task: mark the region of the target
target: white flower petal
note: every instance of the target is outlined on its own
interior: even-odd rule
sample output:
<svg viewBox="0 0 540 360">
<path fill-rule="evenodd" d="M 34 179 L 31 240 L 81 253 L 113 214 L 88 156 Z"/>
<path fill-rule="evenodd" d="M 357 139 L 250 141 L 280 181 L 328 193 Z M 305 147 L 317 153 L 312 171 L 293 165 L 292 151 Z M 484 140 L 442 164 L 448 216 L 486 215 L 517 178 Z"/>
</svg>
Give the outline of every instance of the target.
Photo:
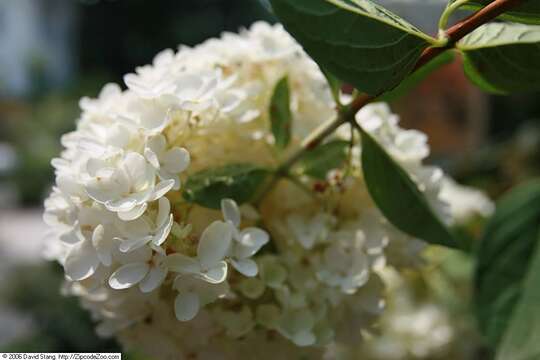
<svg viewBox="0 0 540 360">
<path fill-rule="evenodd" d="M 147 246 L 143 246 L 127 253 L 120 252 L 119 250 L 114 251 L 114 256 L 115 260 L 122 264 L 127 264 L 139 262 L 149 262 L 152 257 L 152 249 Z"/>
<path fill-rule="evenodd" d="M 166 152 L 161 159 L 161 162 L 163 166 L 167 171 L 175 174 L 183 171 L 189 166 L 190 162 L 190 154 L 185 148 L 175 147 Z"/>
<path fill-rule="evenodd" d="M 78 243 L 84 239 L 83 235 L 81 234 L 78 221 L 76 221 L 74 225 L 66 232 L 60 235 L 60 237 L 59 237 L 61 241 L 67 244 L 74 244 Z"/>
<path fill-rule="evenodd" d="M 85 186 L 88 196 L 100 203 L 114 202 L 116 200 L 120 199 L 121 194 L 127 193 L 129 191 L 130 185 L 129 179 L 126 172 L 119 169 L 109 168 L 104 168 L 97 171 L 95 177 L 86 182 Z"/>
<path fill-rule="evenodd" d="M 227 271 L 228 267 L 226 262 L 224 261 L 220 261 L 216 266 L 203 272 L 200 274 L 201 278 L 207 282 L 214 284 L 218 284 L 222 282 L 226 279 L 227 275 Z"/>
<path fill-rule="evenodd" d="M 153 225 L 145 215 L 133 221 L 123 222 L 117 222 L 118 228 L 123 238 L 127 238 L 142 237 L 149 235 L 152 230 Z"/>
<path fill-rule="evenodd" d="M 106 143 L 118 148 L 121 149 L 125 148 L 128 144 L 130 140 L 130 133 L 128 129 L 124 126 L 122 124 L 116 123 L 109 130 L 106 135 L 105 143 Z"/>
<path fill-rule="evenodd" d="M 97 248 L 101 243 L 103 243 L 105 231 L 103 225 L 99 224 L 99 225 L 95 227 L 93 232 L 92 235 L 92 242 L 93 246 Z"/>
<path fill-rule="evenodd" d="M 235 248 L 235 253 L 236 257 L 241 258 L 246 258 L 252 256 L 259 251 L 261 247 L 265 245 L 269 240 L 269 236 L 267 232 L 261 229 L 257 228 L 245 228 L 239 235 L 238 240 L 238 244 Z"/>
<path fill-rule="evenodd" d="M 86 169 L 89 174 L 93 177 L 97 175 L 98 171 L 102 169 L 107 167 L 107 164 L 105 160 L 98 158 L 91 158 L 87 160 L 86 165 Z"/>
<path fill-rule="evenodd" d="M 225 297 L 229 290 L 229 286 L 227 282 L 223 280 L 223 282 L 216 284 L 212 284 L 207 282 L 203 282 L 197 287 L 197 291 L 202 306 L 209 304 L 213 302 L 217 299 Z"/>
<path fill-rule="evenodd" d="M 112 262 L 112 253 L 109 251 L 104 250 L 100 250 L 98 249 L 97 251 L 97 255 L 100 261 L 103 265 L 107 267 L 111 266 Z"/>
<path fill-rule="evenodd" d="M 142 236 L 144 237 L 139 237 L 127 239 L 118 239 L 122 241 L 121 242 L 119 246 L 119 250 L 124 253 L 130 252 L 140 248 L 145 245 L 152 240 L 153 236 Z"/>
<path fill-rule="evenodd" d="M 161 156 L 165 151 L 167 144 L 166 138 L 161 134 L 160 134 L 153 136 L 149 137 L 146 143 L 146 147 L 155 154 L 157 158 L 161 157 Z M 158 167 L 159 165 L 159 160 L 158 162 Z"/>
<path fill-rule="evenodd" d="M 161 227 L 162 226 L 168 221 L 169 215 L 171 211 L 171 207 L 170 203 L 168 199 L 164 197 L 163 197 L 159 199 L 158 204 L 158 214 L 156 219 L 156 223 L 157 227 Z"/>
<path fill-rule="evenodd" d="M 177 82 L 183 85 L 177 89 L 176 95 L 179 99 L 184 101 L 194 99 L 200 97 L 203 92 L 204 83 L 204 79 L 200 76 L 196 74 L 185 74 L 178 78 Z"/>
<path fill-rule="evenodd" d="M 142 185 L 146 181 L 148 177 L 148 164 L 145 158 L 141 154 L 134 152 L 129 152 L 123 160 L 122 164 L 124 169 L 128 175 L 130 180 L 138 187 Z"/>
<path fill-rule="evenodd" d="M 149 192 L 151 195 L 155 182 L 155 170 L 146 160 L 141 154 L 131 152 L 126 155 L 125 160 L 121 163 L 121 167 L 127 175 L 130 184 L 129 191 L 133 193 Z"/>
<path fill-rule="evenodd" d="M 167 275 L 167 271 L 159 267 L 153 266 L 143 280 L 139 283 L 139 287 L 142 293 L 147 293 L 153 291 L 161 285 Z"/>
<path fill-rule="evenodd" d="M 166 252 L 165 249 L 164 249 L 159 246 L 157 246 L 150 242 L 149 247 L 157 253 L 161 255 L 166 256 Z"/>
<path fill-rule="evenodd" d="M 119 268 L 110 276 L 109 281 L 109 285 L 114 289 L 125 289 L 133 286 L 141 281 L 148 274 L 149 268 L 149 264 L 140 262 L 138 263 L 132 263 L 124 265 Z"/>
<path fill-rule="evenodd" d="M 366 268 L 366 270 L 353 275 L 346 278 L 341 281 L 341 288 L 344 293 L 349 294 L 356 292 L 356 290 L 366 284 L 369 279 L 369 272 Z"/>
<path fill-rule="evenodd" d="M 56 180 L 57 187 L 61 189 L 62 193 L 71 195 L 72 196 L 80 196 L 85 194 L 84 187 L 72 176 L 63 175 L 59 175 Z"/>
<path fill-rule="evenodd" d="M 289 333 L 294 334 L 298 334 L 298 333 L 310 331 L 314 327 L 315 323 L 315 318 L 312 312 L 306 308 L 296 311 L 292 312 L 286 315 L 287 322 L 287 326 Z"/>
<path fill-rule="evenodd" d="M 159 246 L 163 244 L 169 235 L 174 222 L 173 216 L 174 215 L 170 214 L 168 221 L 163 224 L 158 230 L 154 236 L 152 242 L 155 246 Z"/>
<path fill-rule="evenodd" d="M 159 169 L 160 167 L 160 165 L 158 157 L 155 152 L 148 148 L 145 148 L 144 153 L 144 155 L 148 161 L 154 168 Z"/>
<path fill-rule="evenodd" d="M 199 273 L 201 270 L 200 265 L 196 258 L 194 258 L 178 253 L 168 255 L 164 261 L 163 265 L 171 271 L 182 273 Z"/>
<path fill-rule="evenodd" d="M 200 302 L 199 297 L 196 293 L 190 292 L 180 294 L 176 297 L 174 306 L 176 318 L 180 321 L 187 321 L 192 320 L 196 316 L 198 312 L 200 307 Z"/>
<path fill-rule="evenodd" d="M 154 201 L 161 198 L 172 189 L 175 185 L 175 180 L 173 179 L 167 179 L 169 180 L 164 180 L 158 183 L 154 188 L 154 190 L 148 201 Z"/>
<path fill-rule="evenodd" d="M 233 227 L 239 227 L 241 219 L 240 211 L 235 201 L 231 199 L 221 199 L 221 210 L 225 221 L 232 223 Z"/>
<path fill-rule="evenodd" d="M 245 93 L 241 91 L 237 91 L 231 90 L 223 93 L 218 97 L 218 101 L 220 105 L 220 111 L 226 113 L 231 112 L 239 106 L 246 97 Z"/>
<path fill-rule="evenodd" d="M 204 269 L 208 269 L 213 267 L 226 256 L 230 247 L 232 239 L 233 227 L 228 223 L 219 221 L 215 221 L 205 229 L 201 236 L 198 246 L 197 255 L 201 264 Z"/>
<path fill-rule="evenodd" d="M 240 259 L 242 260 L 234 261 L 236 260 L 231 260 L 231 262 L 234 268 L 238 271 L 244 275 L 248 277 L 252 277 L 256 276 L 258 272 L 258 268 L 256 262 L 251 259 Z"/>
<path fill-rule="evenodd" d="M 95 249 L 96 249 L 97 255 L 101 263 L 106 266 L 110 266 L 112 262 L 112 252 L 111 254 L 112 246 L 112 240 L 108 237 L 105 236 L 105 228 L 100 223 L 94 230 L 92 234 L 92 243 Z"/>
<path fill-rule="evenodd" d="M 174 180 L 174 185 L 171 189 L 176 191 L 180 189 L 181 182 L 179 176 L 171 173 L 162 168 L 158 171 L 158 175 L 161 180 Z"/>
<path fill-rule="evenodd" d="M 96 252 L 90 241 L 85 240 L 73 246 L 67 254 L 64 266 L 66 275 L 73 281 L 78 281 L 83 280 L 93 275 L 97 269 L 100 262 Z"/>
<path fill-rule="evenodd" d="M 120 211 L 118 212 L 118 216 L 121 220 L 126 221 L 131 221 L 136 219 L 140 217 L 146 210 L 148 206 L 146 202 L 142 204 L 138 205 L 128 211 Z"/>
<path fill-rule="evenodd" d="M 128 212 L 132 210 L 136 205 L 137 207 L 137 201 L 135 198 L 131 197 L 120 198 L 122 199 L 113 200 L 109 199 L 105 201 L 105 207 L 109 210 L 115 212 L 121 211 L 122 212 Z"/>
<path fill-rule="evenodd" d="M 138 127 L 142 128 L 144 133 L 151 134 L 156 134 L 161 132 L 166 127 L 170 120 L 168 106 L 160 102 L 140 99 L 131 106 L 134 112 L 132 121 L 136 123 Z"/>
<path fill-rule="evenodd" d="M 316 340 L 316 338 L 314 334 L 310 331 L 305 331 L 297 333 L 293 336 L 291 340 L 298 346 L 310 346 L 314 344 Z"/>
</svg>

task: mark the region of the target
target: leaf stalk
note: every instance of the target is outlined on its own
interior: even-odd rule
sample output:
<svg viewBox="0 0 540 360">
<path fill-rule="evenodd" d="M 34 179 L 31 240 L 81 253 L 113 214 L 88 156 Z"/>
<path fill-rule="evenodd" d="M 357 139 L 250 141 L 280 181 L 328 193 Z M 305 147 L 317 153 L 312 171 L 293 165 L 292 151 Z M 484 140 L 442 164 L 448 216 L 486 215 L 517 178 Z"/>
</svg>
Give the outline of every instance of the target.
<svg viewBox="0 0 540 360">
<path fill-rule="evenodd" d="M 359 127 L 355 120 L 355 116 L 358 111 L 366 105 L 376 100 L 383 93 L 372 96 L 365 94 L 361 94 L 354 98 L 349 106 L 340 108 L 337 117 L 321 125 L 305 138 L 298 150 L 296 151 L 276 169 L 266 187 L 260 192 L 255 201 L 256 205 L 260 203 L 276 184 L 280 178 L 289 176 L 290 170 L 303 155 L 316 147 L 342 125 L 346 123 L 350 123 L 358 129 Z M 466 18 L 457 23 L 443 32 L 443 37 L 447 39 L 446 45 L 440 46 L 428 47 L 422 54 L 415 66 L 411 74 L 428 63 L 443 52 L 454 47 L 455 43 L 479 27 L 494 19 L 505 12 L 514 8 L 529 0 L 495 0 L 488 5 Z M 449 16 L 452 12 L 469 0 L 458 0 L 448 7 L 443 14 L 447 18 L 442 20 L 439 26 L 444 25 L 445 28 Z"/>
</svg>

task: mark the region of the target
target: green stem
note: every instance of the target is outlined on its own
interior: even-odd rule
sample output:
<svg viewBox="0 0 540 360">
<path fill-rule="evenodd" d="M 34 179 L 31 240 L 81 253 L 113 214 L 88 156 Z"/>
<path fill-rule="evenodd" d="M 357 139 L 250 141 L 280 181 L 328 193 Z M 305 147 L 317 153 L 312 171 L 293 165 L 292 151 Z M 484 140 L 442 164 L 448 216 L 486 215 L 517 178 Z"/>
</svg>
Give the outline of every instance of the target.
<svg viewBox="0 0 540 360">
<path fill-rule="evenodd" d="M 351 121 L 350 123 L 353 128 L 357 130 L 360 136 L 362 137 L 363 133 L 364 133 L 364 129 L 355 121 Z"/>
<path fill-rule="evenodd" d="M 258 205 L 277 183 L 280 178 L 289 176 L 290 170 L 303 155 L 318 146 L 323 140 L 329 136 L 342 125 L 354 119 L 355 114 L 366 104 L 375 98 L 364 94 L 356 97 L 350 105 L 338 112 L 338 116 L 332 120 L 328 121 L 317 128 L 304 139 L 299 149 L 292 154 L 287 160 L 274 171 L 272 178 L 268 181 L 266 186 L 258 193 L 253 202 Z"/>
<path fill-rule="evenodd" d="M 276 173 L 279 177 L 288 174 L 290 169 L 303 155 L 316 147 L 326 138 L 330 135 L 342 125 L 348 122 L 355 117 L 356 113 L 369 102 L 373 101 L 376 98 L 365 94 L 361 94 L 354 99 L 349 106 L 343 108 L 338 112 L 337 117 L 323 124 L 317 128 L 303 140 L 299 149 L 294 153 L 277 169 Z"/>
<path fill-rule="evenodd" d="M 518 6 L 532 0 L 495 0 L 488 4 L 488 5 L 452 26 L 445 31 L 443 36 L 447 39 L 445 47 L 429 47 L 425 49 L 415 66 L 414 71 L 426 64 L 446 50 L 453 48 L 456 43 L 464 37 L 479 27 L 493 20 L 500 15 Z"/>
<path fill-rule="evenodd" d="M 440 33 L 444 34 L 444 36 L 446 36 L 445 31 L 446 28 L 450 17 L 455 11 L 463 5 L 467 3 L 470 0 L 457 0 L 450 3 L 448 3 L 445 9 L 440 18 L 438 27 Z"/>
<path fill-rule="evenodd" d="M 299 149 L 294 153 L 278 168 L 277 173 L 282 175 L 286 175 L 289 171 L 292 166 L 304 155 L 304 153 L 314 148 L 323 140 L 330 135 L 340 126 L 345 122 L 340 115 L 338 117 L 327 122 L 322 124 L 311 133 L 303 140 Z"/>
</svg>

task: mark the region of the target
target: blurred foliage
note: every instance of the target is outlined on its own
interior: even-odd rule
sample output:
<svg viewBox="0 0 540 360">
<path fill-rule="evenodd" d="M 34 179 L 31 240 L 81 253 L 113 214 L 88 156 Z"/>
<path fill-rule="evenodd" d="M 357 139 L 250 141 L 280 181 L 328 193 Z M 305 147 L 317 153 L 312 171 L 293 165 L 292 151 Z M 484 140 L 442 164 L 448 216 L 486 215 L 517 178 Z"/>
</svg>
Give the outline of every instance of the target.
<svg viewBox="0 0 540 360">
<path fill-rule="evenodd" d="M 61 266 L 50 263 L 46 265 L 29 266 L 13 269 L 5 287 L 1 290 L 3 302 L 10 307 L 31 317 L 33 324 L 33 332 L 26 337 L 18 339 L 0 350 L 0 352 L 93 352 L 97 351 L 108 352 L 120 351 L 118 345 L 112 340 L 104 340 L 97 337 L 94 331 L 94 326 L 87 311 L 81 308 L 76 298 L 61 296 L 60 289 L 63 278 Z"/>
<path fill-rule="evenodd" d="M 65 99 L 63 96 L 51 94 L 30 105 L 22 104 L 16 104 L 16 109 L 8 114 L 5 124 L 7 137 L 15 149 L 17 156 L 17 163 L 12 175 L 14 181 L 18 188 L 23 204 L 35 204 L 42 200 L 44 190 L 48 187 L 53 175 L 53 170 L 50 165 L 50 159 L 58 154 L 60 150 L 59 138 L 62 133 L 73 127 L 73 121 L 76 115 L 76 108 L 73 102 Z"/>
<path fill-rule="evenodd" d="M 38 265 L 22 266 L 11 270 L 0 290 L 0 297 L 4 305 L 31 318 L 32 322 L 32 328 L 31 333 L 20 337 L 0 348 L 0 352 L 122 352 L 121 346 L 113 339 L 102 339 L 97 336 L 94 329 L 95 325 L 88 312 L 81 307 L 77 298 L 64 296 L 59 293 L 63 280 L 63 271 L 60 265 L 52 263 Z M 124 353 L 122 358 L 126 360 L 150 360 L 139 353 Z"/>
<path fill-rule="evenodd" d="M 114 81 L 120 81 L 123 74 L 132 72 L 135 67 L 149 63 L 156 53 L 167 48 L 176 48 L 181 44 L 191 46 L 198 44 L 211 37 L 217 36 L 224 31 L 237 32 L 239 28 L 248 26 L 256 20 L 269 20 L 269 14 L 257 0 L 161 0 L 151 7 L 146 0 L 103 0 L 99 2 L 93 0 L 91 5 L 85 5 L 84 1 L 78 6 L 79 18 L 79 33 L 78 50 L 81 71 L 106 69 L 115 76 Z"/>
<path fill-rule="evenodd" d="M 489 139 L 486 145 L 465 157 L 456 157 L 447 164 L 447 169 L 459 182 L 484 189 L 495 199 L 508 189 L 531 178 L 540 176 L 540 118 L 535 120 L 523 121 L 514 131 L 505 133 L 496 137 Z"/>
</svg>

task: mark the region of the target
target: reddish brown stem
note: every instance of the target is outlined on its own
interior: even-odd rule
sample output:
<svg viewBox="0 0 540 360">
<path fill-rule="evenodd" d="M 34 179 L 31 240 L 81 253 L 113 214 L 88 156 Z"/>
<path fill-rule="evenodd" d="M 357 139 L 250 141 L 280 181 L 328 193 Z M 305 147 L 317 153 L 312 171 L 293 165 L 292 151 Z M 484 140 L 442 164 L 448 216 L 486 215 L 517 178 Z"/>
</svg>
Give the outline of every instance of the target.
<svg viewBox="0 0 540 360">
<path fill-rule="evenodd" d="M 495 0 L 485 7 L 451 27 L 445 32 L 449 42 L 443 47 L 431 47 L 426 49 L 422 54 L 415 66 L 413 72 L 415 71 L 446 50 L 453 47 L 455 43 L 480 26 L 486 23 L 507 11 L 527 1 L 528 0 Z M 259 200 L 263 198 L 266 193 L 280 177 L 288 174 L 290 168 L 301 158 L 304 153 L 316 147 L 323 140 L 331 134 L 340 126 L 348 122 L 354 122 L 355 114 L 363 107 L 377 98 L 379 94 L 375 95 L 359 94 L 352 102 L 334 121 L 324 125 L 320 128 L 305 142 L 304 146 L 290 157 L 278 168 L 272 181 L 265 191 L 262 192 Z"/>
<path fill-rule="evenodd" d="M 453 47 L 455 43 L 474 30 L 484 24 L 494 19 L 505 12 L 523 3 L 528 0 L 495 0 L 475 13 L 459 22 L 445 31 L 448 38 L 448 42 L 446 46 L 442 47 L 431 47 L 426 49 L 415 66 L 414 70 L 416 70 L 424 65 L 446 50 Z"/>
<path fill-rule="evenodd" d="M 426 64 L 446 50 L 452 48 L 456 42 L 477 28 L 494 19 L 505 12 L 527 1 L 528 0 L 495 0 L 480 10 L 449 28 L 446 32 L 448 43 L 443 47 L 430 47 L 425 50 L 414 67 L 413 72 L 417 70 Z M 374 100 L 378 96 L 371 96 L 363 94 L 355 98 L 350 107 L 350 113 L 355 113 L 368 103 Z"/>
</svg>

